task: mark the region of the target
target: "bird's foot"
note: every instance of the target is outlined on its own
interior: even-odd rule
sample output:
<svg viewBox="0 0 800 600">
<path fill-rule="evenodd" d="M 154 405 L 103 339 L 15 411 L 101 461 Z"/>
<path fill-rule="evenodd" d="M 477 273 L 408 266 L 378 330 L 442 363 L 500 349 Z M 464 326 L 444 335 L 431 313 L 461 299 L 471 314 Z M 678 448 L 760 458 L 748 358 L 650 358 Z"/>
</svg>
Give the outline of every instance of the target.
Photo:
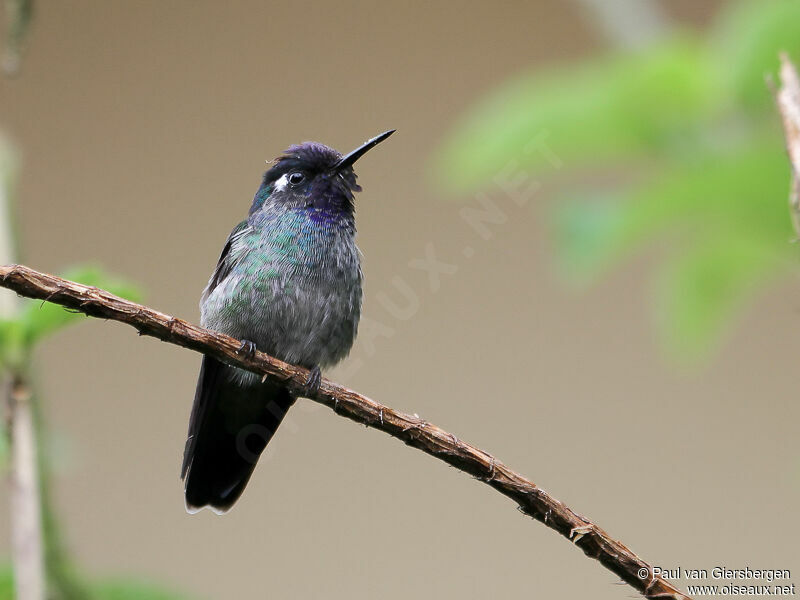
<svg viewBox="0 0 800 600">
<path fill-rule="evenodd" d="M 319 391 L 321 384 L 322 375 L 319 366 L 315 365 L 310 371 L 307 379 L 305 383 L 306 393 L 312 396 L 316 395 Z"/>
<path fill-rule="evenodd" d="M 237 354 L 243 355 L 246 358 L 253 358 L 257 349 L 255 343 L 249 340 L 242 340 L 241 345 L 237 351 Z"/>
</svg>

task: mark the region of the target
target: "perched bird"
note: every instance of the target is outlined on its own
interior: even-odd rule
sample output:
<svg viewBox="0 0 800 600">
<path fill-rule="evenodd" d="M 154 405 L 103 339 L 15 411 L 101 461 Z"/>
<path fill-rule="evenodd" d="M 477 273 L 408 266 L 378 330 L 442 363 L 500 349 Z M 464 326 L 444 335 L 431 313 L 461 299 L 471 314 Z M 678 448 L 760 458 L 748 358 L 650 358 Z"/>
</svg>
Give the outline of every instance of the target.
<svg viewBox="0 0 800 600">
<path fill-rule="evenodd" d="M 242 340 L 242 352 L 261 351 L 311 370 L 307 385 L 312 391 L 320 387 L 320 369 L 333 365 L 347 356 L 356 335 L 362 300 L 362 273 L 355 239 L 354 192 L 360 191 L 353 168 L 355 161 L 394 132 L 390 130 L 370 140 L 346 156 L 323 144 L 308 142 L 290 147 L 267 171 L 250 207 L 248 218 L 236 226 L 228 238 L 217 265 L 200 299 L 202 325 Z M 204 355 L 191 414 L 181 476 L 184 481 L 186 508 L 194 513 L 206 506 L 219 513 L 228 511 L 243 492 L 258 459 L 296 398 L 280 381 L 272 381 Z"/>
</svg>

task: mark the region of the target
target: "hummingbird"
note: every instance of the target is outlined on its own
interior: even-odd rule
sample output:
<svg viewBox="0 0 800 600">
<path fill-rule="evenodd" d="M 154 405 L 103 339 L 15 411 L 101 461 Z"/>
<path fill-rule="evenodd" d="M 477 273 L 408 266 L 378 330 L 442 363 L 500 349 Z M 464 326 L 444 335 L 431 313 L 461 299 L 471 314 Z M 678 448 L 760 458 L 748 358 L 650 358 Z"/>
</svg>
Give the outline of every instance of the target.
<svg viewBox="0 0 800 600">
<path fill-rule="evenodd" d="M 289 147 L 266 171 L 249 210 L 248 217 L 232 230 L 200 301 L 201 325 L 242 340 L 240 352 L 252 354 L 256 349 L 311 371 L 306 386 L 310 394 L 319 390 L 322 369 L 334 365 L 348 355 L 357 333 L 362 301 L 362 273 L 356 240 L 354 193 L 361 190 L 352 166 L 359 158 L 395 132 L 391 130 L 378 135 L 345 156 L 322 143 L 306 142 Z M 187 511 L 193 513 L 207 507 L 220 514 L 227 512 L 242 494 L 259 458 L 297 396 L 281 383 L 204 356 L 194 399 L 181 472 Z"/>
</svg>

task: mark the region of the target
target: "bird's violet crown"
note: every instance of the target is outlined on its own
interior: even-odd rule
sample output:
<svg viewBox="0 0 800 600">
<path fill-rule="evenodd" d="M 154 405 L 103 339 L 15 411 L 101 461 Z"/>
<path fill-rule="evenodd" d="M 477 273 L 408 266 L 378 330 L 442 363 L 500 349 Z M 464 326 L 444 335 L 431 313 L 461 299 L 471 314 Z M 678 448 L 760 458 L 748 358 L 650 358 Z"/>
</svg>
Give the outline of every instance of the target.
<svg viewBox="0 0 800 600">
<path fill-rule="evenodd" d="M 333 173 L 333 169 L 342 158 L 341 154 L 333 148 L 317 142 L 304 142 L 289 147 L 284 153 L 273 161 L 273 166 L 264 174 L 262 183 L 256 194 L 250 210 L 251 215 L 260 208 L 274 190 L 275 184 L 282 177 L 294 171 L 300 171 L 306 174 L 313 187 L 308 188 L 309 195 L 316 193 L 321 197 L 330 197 L 330 193 L 335 190 L 343 196 L 346 205 L 354 201 L 353 192 L 361 192 L 361 187 L 356 183 L 357 178 L 351 166 L 346 166 Z M 331 172 L 331 177 L 325 176 L 320 181 L 318 176 Z M 339 181 L 334 183 L 333 176 Z M 321 190 L 320 186 L 330 189 Z"/>
</svg>

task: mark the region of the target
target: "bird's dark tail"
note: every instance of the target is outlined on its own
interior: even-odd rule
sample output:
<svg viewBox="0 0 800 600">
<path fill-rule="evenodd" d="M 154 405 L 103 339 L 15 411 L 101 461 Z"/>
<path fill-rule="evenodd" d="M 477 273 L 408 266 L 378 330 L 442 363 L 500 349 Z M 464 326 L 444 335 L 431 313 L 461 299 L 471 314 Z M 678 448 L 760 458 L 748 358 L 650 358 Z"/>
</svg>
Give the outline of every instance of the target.
<svg viewBox="0 0 800 600">
<path fill-rule="evenodd" d="M 242 493 L 255 467 L 257 460 L 296 398 L 284 387 L 271 382 L 262 383 L 254 376 L 247 375 L 208 356 L 204 355 L 191 416 L 181 475 L 185 482 L 185 499 L 188 512 L 196 512 L 207 505 L 220 514 L 229 510 Z"/>
</svg>

